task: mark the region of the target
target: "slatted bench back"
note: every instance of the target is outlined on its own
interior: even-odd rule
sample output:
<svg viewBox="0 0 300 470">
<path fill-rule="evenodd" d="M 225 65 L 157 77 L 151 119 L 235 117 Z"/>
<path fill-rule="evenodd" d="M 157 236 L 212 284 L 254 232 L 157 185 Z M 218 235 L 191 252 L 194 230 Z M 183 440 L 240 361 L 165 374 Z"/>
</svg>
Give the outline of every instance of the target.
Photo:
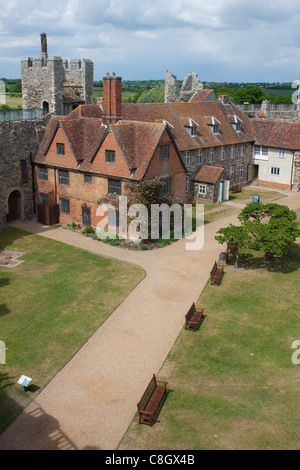
<svg viewBox="0 0 300 470">
<path fill-rule="evenodd" d="M 146 389 L 140 401 L 137 405 L 138 406 L 138 410 L 145 410 L 146 407 L 157 385 L 155 376 L 154 374 Z"/>
</svg>

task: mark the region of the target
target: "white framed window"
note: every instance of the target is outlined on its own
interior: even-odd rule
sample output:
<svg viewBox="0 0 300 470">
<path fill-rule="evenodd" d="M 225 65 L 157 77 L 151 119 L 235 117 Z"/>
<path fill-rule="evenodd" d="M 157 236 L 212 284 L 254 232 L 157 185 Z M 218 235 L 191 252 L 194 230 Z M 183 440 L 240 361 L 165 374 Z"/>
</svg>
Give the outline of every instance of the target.
<svg viewBox="0 0 300 470">
<path fill-rule="evenodd" d="M 197 164 L 199 165 L 203 163 L 203 153 L 202 149 L 198 149 L 197 156 Z"/>
<path fill-rule="evenodd" d="M 206 185 L 202 184 L 199 184 L 198 187 L 198 194 L 204 194 L 205 196 L 206 192 Z"/>
<path fill-rule="evenodd" d="M 244 164 L 241 164 L 240 166 L 239 173 L 239 177 L 242 178 L 243 178 L 244 174 Z"/>
<path fill-rule="evenodd" d="M 233 120 L 231 123 L 233 129 L 238 133 L 240 133 L 242 130 L 242 126 L 241 128 L 242 123 L 241 119 L 238 116 L 234 115 Z"/>
<path fill-rule="evenodd" d="M 212 147 L 211 149 L 210 147 L 209 154 L 209 160 L 210 162 L 214 162 L 214 147 Z"/>
<path fill-rule="evenodd" d="M 286 151 L 283 149 L 279 149 L 279 155 L 278 153 L 279 158 L 285 158 L 286 154 Z"/>
<path fill-rule="evenodd" d="M 263 160 L 268 160 L 269 148 L 265 146 L 254 145 L 254 158 L 260 159 Z"/>
<path fill-rule="evenodd" d="M 187 126 L 186 128 L 190 135 L 193 137 L 197 136 L 197 127 L 195 126 Z"/>
<path fill-rule="evenodd" d="M 261 153 L 261 147 L 257 145 L 254 145 L 254 154 L 255 156 L 259 156 Z"/>
<path fill-rule="evenodd" d="M 230 167 L 230 180 L 232 181 L 234 178 L 235 167 L 234 165 Z"/>
<path fill-rule="evenodd" d="M 241 157 L 245 157 L 245 146 L 246 148 L 245 143 L 242 143 L 241 148 L 241 155 L 240 153 Z"/>
<path fill-rule="evenodd" d="M 220 157 L 221 161 L 224 161 L 226 156 L 226 153 L 224 145 L 223 147 L 222 145 L 221 150 Z"/>
<path fill-rule="evenodd" d="M 235 159 L 236 151 L 235 145 L 232 145 L 231 148 L 231 156 L 232 160 L 234 157 Z"/>
<path fill-rule="evenodd" d="M 189 167 L 190 165 L 190 151 L 185 151 L 185 163 L 186 167 Z"/>
<path fill-rule="evenodd" d="M 210 124 L 209 122 L 208 124 L 210 128 L 212 133 L 215 135 L 220 133 L 220 125 L 221 123 L 214 117 L 212 117 L 211 120 Z"/>
<path fill-rule="evenodd" d="M 271 175 L 280 176 L 280 168 L 278 167 L 271 167 L 270 171 L 271 173 Z"/>
</svg>

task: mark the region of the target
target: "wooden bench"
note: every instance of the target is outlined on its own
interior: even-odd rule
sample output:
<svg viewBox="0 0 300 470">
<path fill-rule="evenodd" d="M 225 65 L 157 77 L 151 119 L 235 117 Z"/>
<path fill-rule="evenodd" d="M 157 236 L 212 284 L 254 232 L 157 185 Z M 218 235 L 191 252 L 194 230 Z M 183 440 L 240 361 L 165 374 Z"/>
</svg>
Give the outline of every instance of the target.
<svg viewBox="0 0 300 470">
<path fill-rule="evenodd" d="M 144 393 L 140 401 L 137 405 L 138 412 L 139 416 L 139 424 L 146 424 L 151 426 L 153 422 L 153 418 L 163 397 L 166 392 L 167 382 L 160 381 L 156 379 L 155 374 L 153 376 Z"/>
<path fill-rule="evenodd" d="M 185 316 L 186 322 L 185 329 L 196 331 L 197 328 L 200 322 L 203 317 L 204 311 L 205 310 L 201 308 L 197 308 L 194 303 L 193 303 L 188 312 Z"/>
<path fill-rule="evenodd" d="M 214 285 L 220 285 L 221 280 L 224 270 L 224 269 L 223 265 L 219 265 L 215 262 L 210 274 L 211 278 L 211 284 Z"/>
</svg>

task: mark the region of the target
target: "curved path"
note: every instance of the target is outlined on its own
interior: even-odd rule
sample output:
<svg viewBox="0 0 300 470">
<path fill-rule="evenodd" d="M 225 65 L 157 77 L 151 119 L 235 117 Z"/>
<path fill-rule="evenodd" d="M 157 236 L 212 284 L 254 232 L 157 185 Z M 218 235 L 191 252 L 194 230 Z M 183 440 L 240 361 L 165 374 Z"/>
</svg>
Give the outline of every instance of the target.
<svg viewBox="0 0 300 470">
<path fill-rule="evenodd" d="M 77 233 L 57 228 L 44 227 L 33 221 L 22 221 L 12 224 L 18 228 L 82 248 L 97 254 L 137 264 L 147 272 L 145 278 L 123 302 L 36 398 L 0 437 L 0 449 L 37 449 L 41 450 L 72 449 L 96 449 L 115 450 L 136 412 L 136 406 L 153 373 L 158 372 L 184 324 L 184 316 L 193 301 L 197 300 L 209 277 L 210 271 L 222 248 L 213 238 L 220 226 L 236 223 L 236 214 L 205 226 L 203 249 L 194 251 L 186 250 L 186 240 L 181 240 L 161 250 L 132 252 L 100 243 Z M 292 209 L 300 208 L 300 194 L 290 193 L 288 197 L 275 202 L 287 205 Z"/>
</svg>

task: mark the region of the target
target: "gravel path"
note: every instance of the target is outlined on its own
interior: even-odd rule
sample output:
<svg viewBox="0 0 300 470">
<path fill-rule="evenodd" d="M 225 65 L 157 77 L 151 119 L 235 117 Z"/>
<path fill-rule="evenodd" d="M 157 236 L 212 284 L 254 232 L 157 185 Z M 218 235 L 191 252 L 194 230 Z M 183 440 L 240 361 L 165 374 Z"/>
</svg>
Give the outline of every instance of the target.
<svg viewBox="0 0 300 470">
<path fill-rule="evenodd" d="M 0 437 L 0 449 L 28 450 L 87 449 L 115 450 L 136 411 L 136 406 L 153 373 L 158 373 L 165 359 L 184 324 L 184 316 L 193 301 L 197 300 L 209 277 L 210 271 L 222 248 L 213 238 L 220 226 L 236 223 L 236 214 L 205 226 L 204 247 L 197 251 L 187 251 L 184 239 L 160 250 L 133 252 L 97 242 L 80 234 L 57 228 L 44 227 L 33 221 L 21 221 L 14 223 L 16 227 L 102 255 L 137 264 L 147 272 L 145 278 L 36 398 Z M 292 194 L 278 202 L 295 209 L 300 207 L 300 194 Z"/>
</svg>

